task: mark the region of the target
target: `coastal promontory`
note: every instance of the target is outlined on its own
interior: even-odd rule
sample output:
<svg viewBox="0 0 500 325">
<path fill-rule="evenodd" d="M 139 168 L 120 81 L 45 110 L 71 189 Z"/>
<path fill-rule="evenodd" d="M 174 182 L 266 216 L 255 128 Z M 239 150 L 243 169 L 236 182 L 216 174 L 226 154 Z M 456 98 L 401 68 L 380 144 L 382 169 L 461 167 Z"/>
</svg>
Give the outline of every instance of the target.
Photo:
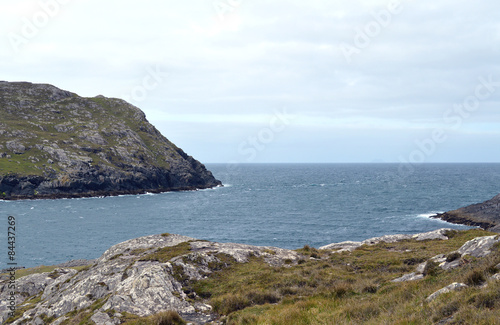
<svg viewBox="0 0 500 325">
<path fill-rule="evenodd" d="M 101 196 L 209 188 L 222 185 L 205 166 L 168 140 L 147 120 L 143 111 L 121 99 L 102 97 L 85 98 L 47 84 L 36 84 L 25 82 L 0 82 L 0 199 L 27 199 Z"/>
<path fill-rule="evenodd" d="M 463 224 L 471 226 L 478 226 L 486 230 L 496 232 L 500 232 L 500 194 L 493 198 L 484 202 L 471 205 L 436 215 L 435 217 L 451 223 L 459 224 Z"/>
</svg>

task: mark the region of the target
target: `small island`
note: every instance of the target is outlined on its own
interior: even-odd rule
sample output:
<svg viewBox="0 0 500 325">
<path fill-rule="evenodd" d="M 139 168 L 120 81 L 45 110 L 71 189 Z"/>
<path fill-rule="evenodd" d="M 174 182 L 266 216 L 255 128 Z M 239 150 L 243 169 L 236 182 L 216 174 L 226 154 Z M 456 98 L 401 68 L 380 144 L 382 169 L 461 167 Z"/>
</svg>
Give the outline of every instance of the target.
<svg viewBox="0 0 500 325">
<path fill-rule="evenodd" d="M 47 84 L 36 84 L 25 82 L 0 82 L 0 199 L 12 200 L 17 199 L 68 198 L 135 194 L 210 188 L 222 185 L 205 166 L 169 141 L 147 120 L 145 114 L 138 108 L 120 99 L 102 97 L 85 98 Z"/>
</svg>

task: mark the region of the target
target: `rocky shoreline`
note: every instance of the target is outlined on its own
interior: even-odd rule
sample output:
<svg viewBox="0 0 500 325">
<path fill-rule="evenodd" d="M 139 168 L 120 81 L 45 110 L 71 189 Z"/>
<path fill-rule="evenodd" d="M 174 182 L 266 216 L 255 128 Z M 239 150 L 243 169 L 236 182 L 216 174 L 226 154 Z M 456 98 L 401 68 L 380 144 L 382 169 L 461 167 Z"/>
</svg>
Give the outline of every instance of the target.
<svg viewBox="0 0 500 325">
<path fill-rule="evenodd" d="M 500 232 L 500 194 L 493 198 L 484 202 L 467 206 L 465 207 L 439 214 L 432 217 L 452 223 L 480 227 L 483 229 L 494 232 Z"/>
<path fill-rule="evenodd" d="M 82 193 L 63 193 L 43 194 L 39 194 L 35 196 L 15 195 L 10 195 L 9 197 L 1 198 L 0 200 L 7 200 L 11 201 L 22 200 L 63 199 L 69 199 L 98 197 L 107 197 L 127 195 L 141 195 L 150 193 L 155 194 L 170 192 L 195 191 L 205 189 L 212 189 L 218 187 L 223 187 L 222 183 L 217 185 L 197 186 L 189 186 L 172 188 L 162 189 L 147 189 L 125 190 L 94 191 L 90 191 Z"/>
</svg>

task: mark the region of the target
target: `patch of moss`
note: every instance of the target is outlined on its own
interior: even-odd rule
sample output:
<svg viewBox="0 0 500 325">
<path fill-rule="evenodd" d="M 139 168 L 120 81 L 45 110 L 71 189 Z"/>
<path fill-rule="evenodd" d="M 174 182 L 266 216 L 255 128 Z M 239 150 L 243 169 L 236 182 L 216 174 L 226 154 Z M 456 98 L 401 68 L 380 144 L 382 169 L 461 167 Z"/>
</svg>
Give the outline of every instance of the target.
<svg viewBox="0 0 500 325">
<path fill-rule="evenodd" d="M 157 261 L 163 263 L 165 263 L 176 257 L 181 256 L 187 254 L 191 252 L 191 247 L 190 242 L 183 242 L 174 246 L 161 248 L 141 258 L 140 261 Z"/>
<path fill-rule="evenodd" d="M 140 255 L 145 252 L 149 250 L 149 248 L 140 248 L 132 250 L 128 253 L 131 255 Z"/>
<path fill-rule="evenodd" d="M 123 257 L 123 253 L 119 253 L 121 254 L 117 254 L 113 256 L 108 260 L 111 260 L 109 261 L 114 260 L 121 257 L 122 255 Z"/>
</svg>

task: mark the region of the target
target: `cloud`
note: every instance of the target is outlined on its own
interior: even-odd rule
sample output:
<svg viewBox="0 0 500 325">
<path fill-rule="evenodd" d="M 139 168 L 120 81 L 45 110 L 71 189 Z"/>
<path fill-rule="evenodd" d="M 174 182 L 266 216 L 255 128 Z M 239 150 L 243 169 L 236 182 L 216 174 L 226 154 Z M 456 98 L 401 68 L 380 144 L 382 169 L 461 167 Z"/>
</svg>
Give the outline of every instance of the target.
<svg viewBox="0 0 500 325">
<path fill-rule="evenodd" d="M 210 161 L 222 161 L 235 154 L 240 143 L 267 124 L 263 117 L 272 115 L 274 110 L 286 107 L 297 114 L 296 124 L 278 138 L 280 146 L 267 146 L 280 153 L 280 160 L 298 161 L 305 157 L 291 148 L 294 140 L 310 147 L 320 144 L 333 150 L 312 150 L 309 160 L 328 161 L 371 161 L 376 158 L 394 162 L 405 147 L 412 148 L 416 136 L 438 127 L 451 128 L 442 115 L 474 94 L 480 78 L 492 77 L 500 82 L 500 26 L 496 13 L 500 11 L 500 3 L 492 0 L 475 3 L 468 1 L 357 0 L 353 1 L 243 0 L 222 15 L 211 0 L 193 0 L 188 3 L 154 0 L 143 2 L 125 0 L 118 2 L 87 0 L 81 1 L 42 0 L 0 3 L 0 63 L 1 79 L 50 83 L 86 96 L 102 95 L 125 98 L 139 88 L 151 69 L 160 69 L 166 77 L 134 104 L 145 110 L 149 120 L 196 157 L 210 156 Z M 462 139 L 472 132 L 477 141 L 491 142 L 500 123 L 498 110 L 500 87 L 497 88 L 452 134 Z M 28 22 L 44 11 L 41 3 L 58 3 L 57 12 L 42 26 L 16 51 L 8 39 L 13 33 L 22 36 Z M 204 134 L 214 138 L 210 149 L 196 140 Z M 262 161 L 274 161 L 278 155 L 269 151 L 260 155 Z M 342 45 L 352 46 L 356 52 L 347 58 Z M 353 148 L 367 147 L 365 154 L 348 150 L 350 142 Z M 467 155 L 447 155 L 457 160 L 467 160 Z M 384 150 L 378 152 L 370 149 L 384 144 Z M 341 147 L 332 144 L 340 139 L 346 144 Z M 427 159 L 444 159 L 442 154 Z M 355 45 L 364 39 L 363 47 Z"/>
</svg>

